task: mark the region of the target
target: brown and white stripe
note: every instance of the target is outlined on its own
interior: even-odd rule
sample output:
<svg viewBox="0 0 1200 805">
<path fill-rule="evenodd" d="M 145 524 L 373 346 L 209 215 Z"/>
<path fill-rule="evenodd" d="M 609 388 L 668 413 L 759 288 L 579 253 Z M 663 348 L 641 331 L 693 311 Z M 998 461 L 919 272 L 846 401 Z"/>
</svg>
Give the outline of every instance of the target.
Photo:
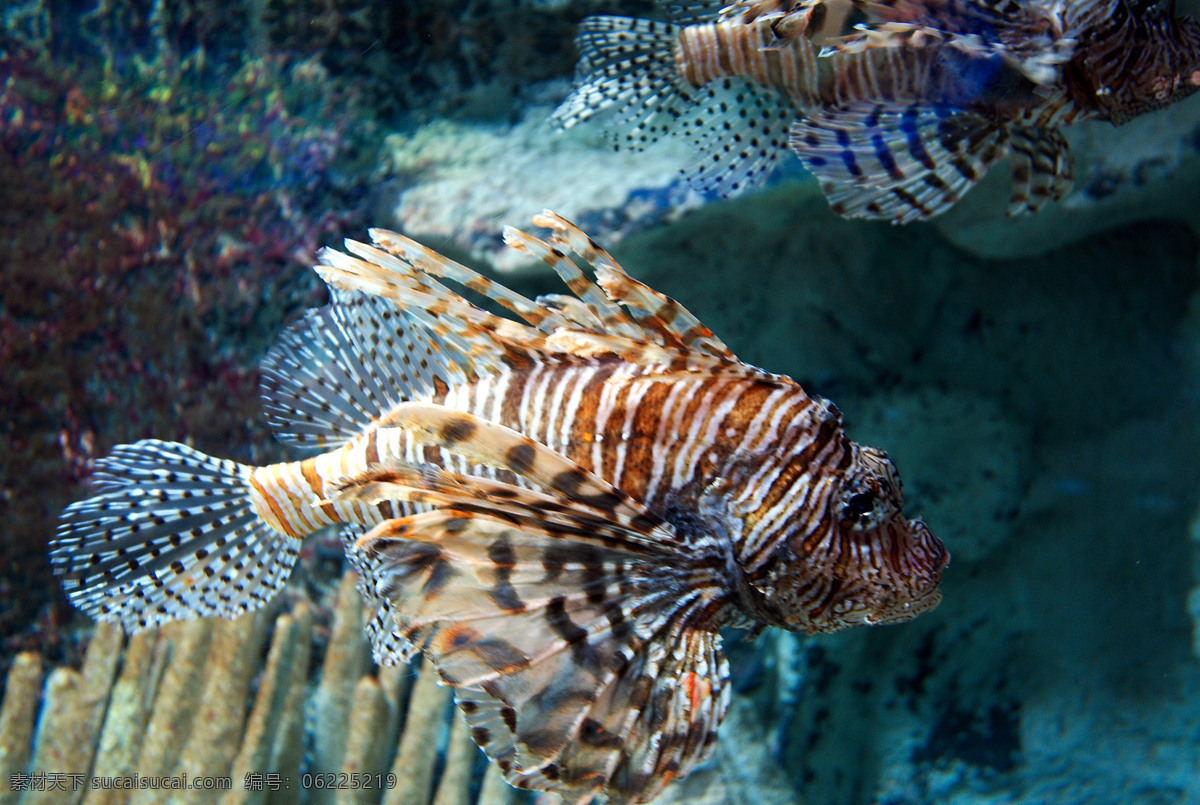
<svg viewBox="0 0 1200 805">
<path fill-rule="evenodd" d="M 802 37 L 791 41 L 783 48 L 769 48 L 775 37 L 767 20 L 758 20 L 752 23 L 718 22 L 687 26 L 681 29 L 675 47 L 675 59 L 681 77 L 693 87 L 702 87 L 720 78 L 729 77 L 748 78 L 764 86 L 786 93 L 798 108 L 808 108 L 819 101 L 816 51 L 808 39 Z"/>
</svg>

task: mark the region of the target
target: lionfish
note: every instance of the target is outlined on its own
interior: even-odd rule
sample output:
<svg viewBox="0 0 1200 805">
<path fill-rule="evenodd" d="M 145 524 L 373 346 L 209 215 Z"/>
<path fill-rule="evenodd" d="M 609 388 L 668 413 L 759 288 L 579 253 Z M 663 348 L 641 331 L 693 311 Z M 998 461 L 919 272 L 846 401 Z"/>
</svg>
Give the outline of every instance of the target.
<svg viewBox="0 0 1200 805">
<path fill-rule="evenodd" d="M 634 279 L 576 226 L 548 211 L 532 220 L 551 232 L 545 241 L 508 227 L 505 242 L 551 265 L 572 292 L 531 300 L 396 233 L 372 229 L 373 245 L 346 240 L 346 253 L 324 249 L 315 269 L 330 287 L 331 306 L 311 311 L 286 331 L 262 362 L 263 392 L 269 421 L 283 442 L 323 453 L 258 468 L 208 456 L 182 444 L 151 440 L 120 446 L 95 466 L 96 495 L 64 509 L 51 556 L 71 600 L 89 615 L 135 630 L 193 616 L 235 616 L 266 603 L 287 580 L 303 537 L 331 524 L 348 528 L 347 555 L 359 572 L 376 660 L 390 664 L 424 653 L 453 692 L 475 740 L 515 787 L 555 790 L 576 803 L 599 793 L 613 802 L 645 802 L 711 754 L 730 696 L 720 628 L 775 626 L 806 633 L 907 620 L 936 606 L 948 552 L 922 521 L 904 518 L 899 476 L 885 453 L 848 440 L 837 408 L 787 378 L 744 364 L 683 306 Z M 513 314 L 491 313 L 462 297 L 468 288 Z"/>
<path fill-rule="evenodd" d="M 671 3 L 671 22 L 612 17 L 585 18 L 576 42 L 581 53 L 576 88 L 552 116 L 565 129 L 603 112 L 620 131 L 616 145 L 640 149 L 669 132 L 691 137 L 701 156 L 686 173 L 695 188 L 727 196 L 765 180 L 781 154 L 790 149 L 820 182 L 833 210 L 842 216 L 887 219 L 898 224 L 931 217 L 950 209 L 1000 158 L 1011 152 L 1012 192 L 1009 214 L 1036 211 L 1071 188 L 1074 164 L 1061 127 L 1078 120 L 1099 119 L 1117 124 L 1180 99 L 1200 89 L 1200 22 L 1174 15 L 1174 0 L 740 0 L 717 12 L 706 2 Z"/>
</svg>

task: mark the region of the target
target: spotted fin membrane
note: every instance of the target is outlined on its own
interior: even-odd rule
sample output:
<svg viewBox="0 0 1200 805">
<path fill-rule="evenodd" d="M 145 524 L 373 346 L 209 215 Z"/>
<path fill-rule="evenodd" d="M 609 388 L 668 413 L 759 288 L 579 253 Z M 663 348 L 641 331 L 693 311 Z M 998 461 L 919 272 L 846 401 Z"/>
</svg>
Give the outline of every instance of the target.
<svg viewBox="0 0 1200 805">
<path fill-rule="evenodd" d="M 117 620 L 130 632 L 183 617 L 206 616 L 235 617 L 270 600 L 286 580 L 298 556 L 299 542 L 270 528 L 257 514 L 248 486 L 249 466 L 214 458 L 177 443 L 145 440 L 115 448 L 111 455 L 97 461 L 93 478 L 97 495 L 66 507 L 61 516 L 49 559 L 72 603 L 96 620 Z"/>
<path fill-rule="evenodd" d="M 603 113 L 611 123 L 611 130 L 624 132 L 614 139 L 618 147 L 640 150 L 670 132 L 675 122 L 693 103 L 692 90 L 680 79 L 672 51 L 679 27 L 671 23 L 639 19 L 601 16 L 584 19 L 575 40 L 581 56 L 576 69 L 578 88 L 555 112 L 550 120 L 564 130 Z"/>
<path fill-rule="evenodd" d="M 594 117 L 602 117 L 616 147 L 640 151 L 666 135 L 675 134 L 689 139 L 697 150 L 697 161 L 682 172 L 691 186 L 700 191 L 726 198 L 763 184 L 787 148 L 787 127 L 796 114 L 786 97 L 746 79 L 730 78 L 693 88 L 680 75 L 674 51 L 682 24 L 714 10 L 712 4 L 678 4 L 672 16 L 679 24 L 619 17 L 591 17 L 582 21 L 576 43 L 582 56 L 577 67 L 577 88 L 550 119 L 563 130 Z"/>
<path fill-rule="evenodd" d="M 683 170 L 689 184 L 699 191 L 729 197 L 764 183 L 788 148 L 788 130 L 796 114 L 789 100 L 778 92 L 761 88 L 744 79 L 725 79 L 712 82 L 696 92 L 698 99 L 694 109 L 684 116 L 680 126 L 680 134 L 691 139 L 698 156 L 696 163 Z"/>
</svg>

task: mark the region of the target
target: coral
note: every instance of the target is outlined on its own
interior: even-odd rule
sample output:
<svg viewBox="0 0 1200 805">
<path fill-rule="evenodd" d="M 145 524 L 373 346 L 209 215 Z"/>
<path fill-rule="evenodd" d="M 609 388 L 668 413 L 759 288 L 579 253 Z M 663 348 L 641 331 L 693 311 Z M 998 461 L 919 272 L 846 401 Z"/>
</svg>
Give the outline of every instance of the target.
<svg viewBox="0 0 1200 805">
<path fill-rule="evenodd" d="M 54 668 L 41 684 L 41 659 L 31 653 L 21 654 L 10 666 L 0 718 L 0 804 L 73 803 L 85 805 L 157 805 L 168 802 L 261 805 L 301 802 L 337 805 L 419 805 L 502 805 L 512 790 L 501 780 L 484 774 L 485 762 L 431 667 L 372 668 L 369 662 L 361 603 L 352 573 L 345 575 L 325 607 L 300 597 L 234 620 L 193 620 L 139 633 L 127 641 L 112 623 L 96 627 L 81 669 Z M 88 780 L 156 777 L 179 780 L 228 779 L 228 784 L 175 791 L 143 786 L 126 789 L 85 784 Z M 323 646 L 321 622 L 331 616 L 333 621 Z M 310 671 L 321 650 L 318 673 Z"/>
<path fill-rule="evenodd" d="M 507 119 L 534 83 L 571 74 L 576 56 L 573 45 L 576 23 L 588 14 L 643 14 L 654 5 L 646 0 L 583 0 L 569 3 L 534 0 L 418 0 L 402 3 L 307 0 L 300 2 L 269 1 L 261 3 L 265 35 L 275 49 L 320 52 L 324 63 L 336 74 L 350 77 L 370 94 L 372 104 L 385 116 L 396 113 L 426 120 L 432 116 L 449 115 Z"/>
<path fill-rule="evenodd" d="M 297 53 L 316 60 L 340 78 L 361 88 L 382 117 L 413 114 L 424 119 L 431 113 L 505 118 L 532 83 L 571 75 L 576 57 L 573 43 L 577 21 L 590 14 L 646 15 L 654 10 L 653 0 L 523 0 L 414 0 L 402 3 L 356 0 L 183 0 L 167 3 L 156 0 L 98 0 L 90 10 L 80 11 L 39 0 L 29 0 L 0 15 L 0 31 L 34 47 L 50 46 L 92 53 L 112 63 L 135 58 L 157 61 L 199 52 L 220 60 L 246 53 L 258 58 L 273 53 Z"/>
<path fill-rule="evenodd" d="M 271 445 L 257 415 L 256 363 L 287 316 L 320 301 L 320 289 L 307 268 L 318 245 L 360 221 L 352 184 L 340 185 L 336 168 L 355 120 L 354 96 L 337 90 L 313 65 L 266 57 L 227 67 L 208 65 L 198 57 L 175 63 L 108 64 L 56 62 L 49 53 L 15 48 L 0 52 L 0 72 L 8 76 L 0 90 L 0 179 L 7 189 L 0 227 L 0 365 L 6 378 L 0 403 L 8 413 L 0 429 L 8 449 L 0 452 L 1 590 L 18 604 L 0 613 L 0 657 L 32 646 L 69 653 L 69 642 L 54 634 L 67 618 L 60 610 L 38 617 L 49 582 L 44 548 L 56 511 L 78 493 L 74 485 L 89 473 L 91 455 L 115 443 L 153 435 L 218 444 Z"/>
</svg>

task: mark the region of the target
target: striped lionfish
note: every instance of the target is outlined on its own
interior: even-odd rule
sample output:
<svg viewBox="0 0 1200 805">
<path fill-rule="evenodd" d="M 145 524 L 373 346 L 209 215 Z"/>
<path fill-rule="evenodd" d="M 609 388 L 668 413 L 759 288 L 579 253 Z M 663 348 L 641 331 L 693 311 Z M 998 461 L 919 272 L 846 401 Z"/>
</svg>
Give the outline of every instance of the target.
<svg viewBox="0 0 1200 805">
<path fill-rule="evenodd" d="M 184 445 L 153 440 L 120 446 L 96 464 L 97 495 L 64 509 L 51 558 L 73 603 L 99 620 L 119 621 L 130 631 L 193 616 L 235 616 L 268 601 L 288 577 L 304 536 L 333 523 L 352 530 L 346 547 L 371 614 L 368 630 L 379 663 L 406 661 L 422 651 L 453 691 L 476 741 L 515 787 L 556 790 L 573 802 L 601 793 L 612 802 L 645 802 L 710 754 L 730 697 L 720 628 L 773 626 L 808 633 L 907 620 L 936 606 L 948 552 L 922 521 L 904 519 L 899 476 L 885 453 L 849 441 L 836 406 L 805 393 L 793 380 L 746 365 L 682 306 L 629 276 L 592 239 L 548 210 L 533 221 L 551 231 L 544 241 L 509 227 L 505 241 L 553 266 L 574 294 L 529 299 L 398 234 L 372 229 L 373 246 L 347 240 L 347 253 L 325 249 L 315 269 L 330 287 L 332 303 L 292 325 L 263 361 L 263 389 L 269 420 L 284 443 L 324 452 L 293 462 L 255 467 L 211 457 Z M 475 291 L 514 315 L 487 313 L 442 282 Z"/>
<path fill-rule="evenodd" d="M 691 136 L 701 155 L 687 175 L 696 188 L 726 196 L 765 180 L 780 154 L 790 149 L 820 181 L 834 211 L 843 216 L 888 219 L 898 224 L 931 217 L 950 209 L 1005 153 L 1012 153 L 1012 192 L 1009 214 L 1036 211 L 1071 188 L 1074 166 L 1061 126 L 1082 119 L 1102 119 L 1117 124 L 1180 99 L 1200 89 L 1200 22 L 1174 15 L 1174 0 L 740 0 L 717 12 L 706 2 L 671 3 L 672 22 L 598 16 L 584 20 L 576 42 L 581 53 L 576 89 L 553 114 L 564 129 L 604 112 L 626 132 L 616 145 L 640 148 L 669 132 Z"/>
</svg>

